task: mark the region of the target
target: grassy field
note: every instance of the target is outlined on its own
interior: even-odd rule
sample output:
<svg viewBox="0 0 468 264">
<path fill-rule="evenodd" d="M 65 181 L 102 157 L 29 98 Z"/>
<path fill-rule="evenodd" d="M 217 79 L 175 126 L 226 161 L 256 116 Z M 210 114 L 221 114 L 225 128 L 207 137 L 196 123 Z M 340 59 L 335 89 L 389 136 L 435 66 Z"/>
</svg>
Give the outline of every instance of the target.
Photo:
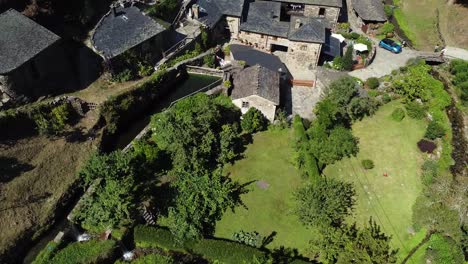
<svg viewBox="0 0 468 264">
<path fill-rule="evenodd" d="M 69 189 L 77 179 L 76 172 L 81 165 L 95 148 L 96 141 L 80 141 L 68 140 L 63 137 L 48 138 L 43 136 L 30 136 L 13 141 L 0 141 L 0 227 L 0 255 L 6 248 L 15 244 L 16 240 L 26 232 L 40 233 L 43 227 L 47 226 L 50 222 L 58 203 L 67 195 Z M 96 122 L 97 117 L 90 114 L 89 118 L 84 118 L 77 126 L 88 129 Z"/>
<path fill-rule="evenodd" d="M 468 20 L 465 19 L 468 14 L 468 8 L 458 5 L 448 5 L 445 0 L 428 0 L 424 1 L 416 0 L 394 0 L 395 5 L 400 6 L 395 10 L 394 15 L 403 31 L 418 49 L 429 51 L 433 51 L 435 44 L 441 45 L 442 41 L 439 36 L 437 25 L 437 9 L 439 12 L 439 26 L 442 37 L 445 39 L 447 45 L 455 46 L 464 48 L 468 48 L 468 39 L 465 32 L 468 25 Z"/>
<path fill-rule="evenodd" d="M 382 108 L 372 117 L 353 124 L 353 134 L 358 137 L 360 150 L 356 158 L 347 158 L 326 168 L 324 174 L 329 177 L 333 177 L 354 183 L 357 193 L 357 203 L 354 216 L 350 221 L 355 221 L 359 224 L 364 224 L 371 217 L 381 225 L 385 233 L 393 237 L 392 242 L 393 246 L 400 248 L 399 256 L 402 260 L 411 249 L 421 241 L 425 234 L 424 229 L 414 235 L 410 234 L 409 230 L 412 226 L 412 207 L 422 188 L 419 175 L 422 158 L 416 144 L 423 136 L 425 129 L 424 121 L 418 121 L 407 117 L 400 122 L 393 121 L 390 116 L 395 107 L 401 106 L 399 102 L 395 101 L 381 107 Z M 367 171 L 362 168 L 361 159 L 372 159 L 376 167 Z M 388 176 L 384 177 L 385 172 Z"/>
<path fill-rule="evenodd" d="M 277 132 L 268 131 L 254 135 L 253 144 L 249 145 L 245 153 L 245 158 L 237 162 L 227 169 L 232 179 L 236 180 L 242 183 L 252 182 L 247 188 L 251 191 L 241 197 L 247 208 L 238 207 L 234 213 L 227 211 L 222 220 L 217 223 L 215 236 L 232 239 L 233 233 L 241 230 L 248 231 L 257 231 L 263 236 L 268 236 L 276 232 L 273 241 L 267 248 L 275 248 L 281 246 L 298 248 L 301 253 L 305 253 L 309 239 L 313 236 L 313 231 L 307 229 L 301 225 L 295 215 L 291 212 L 293 204 L 292 197 L 293 191 L 302 184 L 303 180 L 299 173 L 291 163 L 292 151 L 290 135 L 291 129 Z M 267 189 L 260 188 L 257 184 L 259 180 L 265 181 L 269 185 Z"/>
</svg>

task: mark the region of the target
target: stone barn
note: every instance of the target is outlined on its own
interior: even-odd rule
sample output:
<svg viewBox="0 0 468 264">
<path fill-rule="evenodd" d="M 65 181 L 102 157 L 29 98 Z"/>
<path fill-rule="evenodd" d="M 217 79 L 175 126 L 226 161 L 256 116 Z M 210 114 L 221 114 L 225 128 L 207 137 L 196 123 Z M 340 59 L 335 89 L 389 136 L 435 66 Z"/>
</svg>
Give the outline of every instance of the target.
<svg viewBox="0 0 468 264">
<path fill-rule="evenodd" d="M 367 33 L 369 26 L 375 24 L 379 24 L 383 23 L 387 21 L 387 17 L 384 11 L 384 6 L 381 0 L 348 0 L 350 7 L 347 7 L 354 11 L 351 13 L 360 25 L 363 31 Z"/>
<path fill-rule="evenodd" d="M 234 76 L 233 87 L 231 94 L 231 98 L 234 105 L 241 109 L 242 114 L 245 114 L 252 106 L 263 113 L 268 120 L 274 121 L 277 106 L 280 106 L 280 74 L 276 72 L 259 65 L 255 65 L 241 71 Z"/>
<path fill-rule="evenodd" d="M 99 21 L 94 30 L 91 40 L 94 50 L 110 64 L 118 64 L 119 57 L 128 51 L 131 51 L 142 60 L 147 62 L 153 64 L 160 60 L 164 55 L 163 53 L 166 47 L 165 40 L 167 31 L 165 26 L 145 14 L 132 2 L 123 2 L 120 4 L 115 4 L 111 6 L 111 10 Z"/>
<path fill-rule="evenodd" d="M 65 54 L 60 37 L 13 9 L 0 14 L 0 82 L 1 104 L 3 105 L 23 97 L 30 98 L 36 98 L 45 95 L 57 93 L 66 89 L 74 77 L 71 65 Z"/>
</svg>

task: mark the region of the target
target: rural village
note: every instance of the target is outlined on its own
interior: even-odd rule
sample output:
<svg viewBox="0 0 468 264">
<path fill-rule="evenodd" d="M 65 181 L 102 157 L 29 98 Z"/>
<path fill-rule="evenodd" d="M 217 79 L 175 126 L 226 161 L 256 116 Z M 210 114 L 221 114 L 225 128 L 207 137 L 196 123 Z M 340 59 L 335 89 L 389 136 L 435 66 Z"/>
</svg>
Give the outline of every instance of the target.
<svg viewBox="0 0 468 264">
<path fill-rule="evenodd" d="M 463 0 L 70 0 L 0 0 L 0 263 L 68 264 L 101 263 L 167 264 L 186 263 L 269 264 L 335 263 L 468 264 L 468 3 Z"/>
</svg>

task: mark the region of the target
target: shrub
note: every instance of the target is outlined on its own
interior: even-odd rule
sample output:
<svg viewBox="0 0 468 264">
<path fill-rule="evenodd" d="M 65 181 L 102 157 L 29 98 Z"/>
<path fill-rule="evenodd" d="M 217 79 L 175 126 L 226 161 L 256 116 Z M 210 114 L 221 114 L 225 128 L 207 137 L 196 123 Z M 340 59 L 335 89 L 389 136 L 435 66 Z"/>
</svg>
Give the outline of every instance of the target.
<svg viewBox="0 0 468 264">
<path fill-rule="evenodd" d="M 388 33 L 392 33 L 394 30 L 394 26 L 393 24 L 389 22 L 385 22 L 380 29 L 380 34 L 387 35 Z"/>
<path fill-rule="evenodd" d="M 444 127 L 436 121 L 434 121 L 434 120 L 430 122 L 426 130 L 425 137 L 432 140 L 439 138 L 445 135 L 446 132 Z"/>
<path fill-rule="evenodd" d="M 366 80 L 366 86 L 371 89 L 375 89 L 379 87 L 380 83 L 378 79 L 379 78 L 372 77 Z"/>
<path fill-rule="evenodd" d="M 76 242 L 69 245 L 63 249 L 56 253 L 56 254 L 52 259 L 51 263 L 59 264 L 86 263 L 99 263 L 105 260 L 110 258 L 114 255 L 116 247 L 116 242 L 112 240 L 108 240 L 102 241 L 91 240 L 86 242 Z"/>
<path fill-rule="evenodd" d="M 33 118 L 36 124 L 37 129 L 40 135 L 56 135 L 63 131 L 66 127 L 69 120 L 72 112 L 71 107 L 68 103 L 64 103 L 60 105 L 51 109 L 49 113 L 45 112 L 48 110 L 43 110 L 37 109 L 33 115 Z"/>
<path fill-rule="evenodd" d="M 126 82 L 135 79 L 136 76 L 135 75 L 132 70 L 128 69 L 124 69 L 124 70 L 118 73 L 113 76 L 112 80 L 119 83 Z"/>
<path fill-rule="evenodd" d="M 195 244 L 196 245 L 191 246 L 191 250 L 196 254 L 198 254 L 209 260 L 215 262 L 231 264 L 246 263 L 252 263 L 254 259 L 258 259 L 265 256 L 264 252 L 263 252 L 258 249 L 248 246 L 237 243 L 222 240 L 204 239 Z"/>
<path fill-rule="evenodd" d="M 242 230 L 233 234 L 233 240 L 246 245 L 254 247 L 260 247 L 262 244 L 262 237 L 259 233 L 255 231 L 251 232 L 246 232 Z"/>
<path fill-rule="evenodd" d="M 215 61 L 216 63 L 215 56 L 213 55 L 207 55 L 209 56 L 205 56 L 203 59 L 204 64 L 211 68 L 214 68 L 215 66 Z"/>
<path fill-rule="evenodd" d="M 382 102 L 386 104 L 387 103 L 388 103 L 392 100 L 391 96 L 387 93 L 386 93 L 382 95 Z"/>
<path fill-rule="evenodd" d="M 341 33 L 343 36 L 344 37 L 347 39 L 351 39 L 355 40 L 359 38 L 360 36 L 361 35 L 355 32 L 347 33 L 342 32 L 344 33 Z"/>
<path fill-rule="evenodd" d="M 134 232 L 134 242 L 137 247 L 146 248 L 160 248 L 166 250 L 184 251 L 183 246 L 179 245 L 170 231 L 162 228 L 155 227 L 151 227 L 139 225 L 139 226 L 135 227 Z"/>
<path fill-rule="evenodd" d="M 242 118 L 241 123 L 242 130 L 248 133 L 253 133 L 265 130 L 266 129 L 268 124 L 268 120 L 265 117 L 260 111 L 255 108 L 251 107 L 243 116 L 243 120 Z"/>
<path fill-rule="evenodd" d="M 224 47 L 223 51 L 226 56 L 230 55 L 231 50 L 230 45 L 228 45 Z"/>
<path fill-rule="evenodd" d="M 347 49 L 344 56 L 343 57 L 343 69 L 347 71 L 351 71 L 353 68 L 353 45 L 348 45 Z"/>
<path fill-rule="evenodd" d="M 223 86 L 229 89 L 230 88 L 232 87 L 232 84 L 230 80 L 227 80 L 223 82 Z"/>
<path fill-rule="evenodd" d="M 423 164 L 421 168 L 422 170 L 422 181 L 426 186 L 430 186 L 433 182 L 433 180 L 437 177 L 438 173 L 438 164 L 436 161 L 432 160 L 426 160 Z"/>
<path fill-rule="evenodd" d="M 393 16 L 393 10 L 392 6 L 388 5 L 385 5 L 384 7 L 384 11 L 387 17 L 390 18 Z"/>
<path fill-rule="evenodd" d="M 420 120 L 424 118 L 426 114 L 426 110 L 423 104 L 419 103 L 416 101 L 411 101 L 405 104 L 405 108 L 409 117 Z"/>
<path fill-rule="evenodd" d="M 423 139 L 417 143 L 417 145 L 421 152 L 432 153 L 437 147 L 437 146 L 434 142 Z"/>
<path fill-rule="evenodd" d="M 153 68 L 151 65 L 145 63 L 139 62 L 138 65 L 138 74 L 140 77 L 144 77 L 149 76 L 152 74 L 154 69 Z"/>
<path fill-rule="evenodd" d="M 373 169 L 374 167 L 374 162 L 372 160 L 366 159 L 364 160 L 362 160 L 361 163 L 364 169 L 368 170 L 369 169 Z"/>
<path fill-rule="evenodd" d="M 392 119 L 399 122 L 403 120 L 405 116 L 405 112 L 402 108 L 398 108 L 394 110 L 391 115 Z"/>
<path fill-rule="evenodd" d="M 333 59 L 333 68 L 337 70 L 343 70 L 343 58 L 340 56 L 338 56 Z"/>
</svg>

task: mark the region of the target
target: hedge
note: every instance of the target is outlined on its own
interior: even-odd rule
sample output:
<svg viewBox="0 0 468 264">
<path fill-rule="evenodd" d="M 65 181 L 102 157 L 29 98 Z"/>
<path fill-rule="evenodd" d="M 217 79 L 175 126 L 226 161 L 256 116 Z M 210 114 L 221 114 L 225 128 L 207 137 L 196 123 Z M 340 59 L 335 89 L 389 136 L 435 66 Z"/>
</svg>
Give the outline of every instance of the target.
<svg viewBox="0 0 468 264">
<path fill-rule="evenodd" d="M 93 263 L 98 263 L 104 260 L 108 260 L 114 256 L 116 248 L 116 242 L 112 240 L 99 241 L 95 240 L 85 242 L 76 242 L 69 245 L 63 249 L 57 252 L 50 263 L 59 264 L 73 264 L 78 263 L 82 264 Z"/>
<path fill-rule="evenodd" d="M 160 248 L 166 250 L 170 250 L 186 252 L 182 245 L 178 244 L 174 238 L 170 231 L 162 228 L 142 226 L 141 225 L 134 228 L 134 241 L 136 246 L 142 248 Z"/>
<path fill-rule="evenodd" d="M 32 263 L 33 264 L 46 264 L 50 263 L 51 260 L 57 251 L 58 251 L 59 247 L 60 244 L 55 242 L 51 241 L 41 250 Z"/>
<path fill-rule="evenodd" d="M 150 254 L 132 261 L 131 264 L 173 264 L 174 262 L 174 260 L 170 257 L 157 254 Z"/>
<path fill-rule="evenodd" d="M 218 261 L 222 263 L 233 264 L 237 264 L 246 262 L 251 261 L 262 258 L 265 254 L 265 253 L 255 248 L 245 245 L 233 242 L 226 241 L 222 240 L 204 239 L 193 245 L 191 249 L 194 253 L 202 255 L 205 258 L 214 262 Z"/>
<path fill-rule="evenodd" d="M 245 261 L 250 261 L 256 258 L 261 258 L 265 256 L 264 252 L 256 248 L 230 241 L 210 239 L 205 239 L 195 242 L 186 243 L 182 245 L 177 243 L 170 231 L 162 228 L 143 226 L 139 226 L 135 227 L 134 234 L 134 241 L 136 246 L 142 248 L 160 248 L 166 250 L 171 250 L 181 252 L 190 252 L 200 255 L 204 258 L 213 261 L 218 261 L 222 263 L 231 263 L 235 264 L 242 263 Z"/>
<path fill-rule="evenodd" d="M 308 140 L 305 129 L 303 124 L 302 119 L 299 115 L 295 115 L 293 120 L 293 124 L 292 124 L 294 131 L 294 143 L 297 149 L 301 144 L 303 144 L 308 141 Z"/>
</svg>

